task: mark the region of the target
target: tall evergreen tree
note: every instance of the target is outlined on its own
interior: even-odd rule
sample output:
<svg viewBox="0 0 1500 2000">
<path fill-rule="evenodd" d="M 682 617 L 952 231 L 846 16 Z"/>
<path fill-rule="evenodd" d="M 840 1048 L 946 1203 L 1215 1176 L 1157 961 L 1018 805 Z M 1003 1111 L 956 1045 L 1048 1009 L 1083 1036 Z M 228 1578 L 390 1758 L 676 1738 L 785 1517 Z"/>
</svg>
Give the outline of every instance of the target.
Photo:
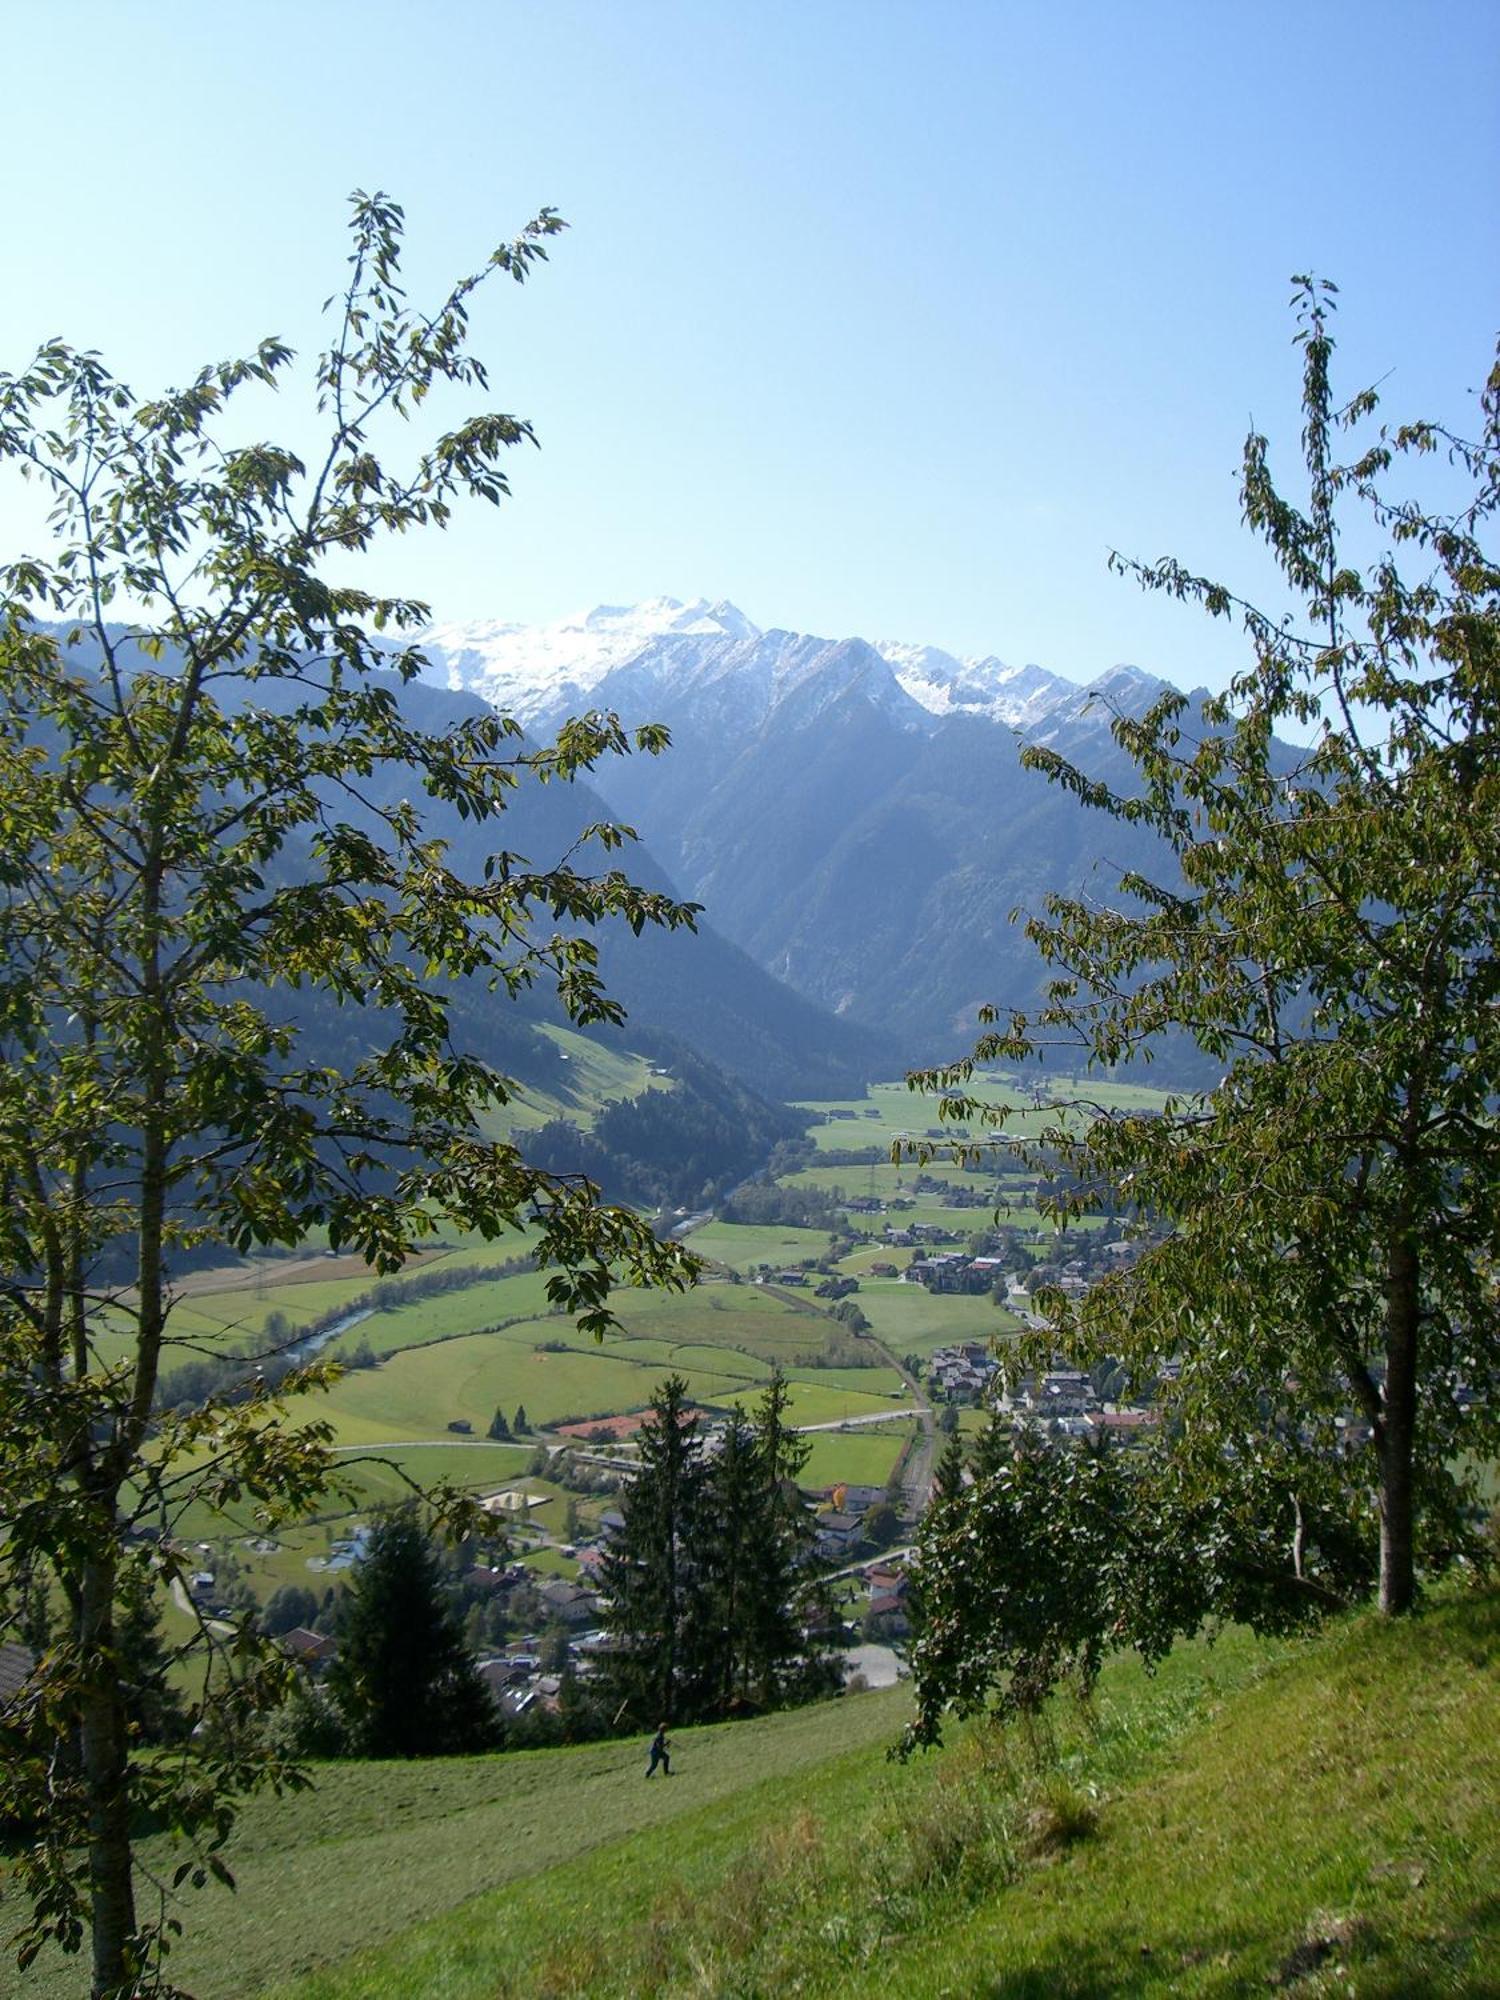
<svg viewBox="0 0 1500 2000">
<path fill-rule="evenodd" d="M 722 1708 L 780 1706 L 830 1690 L 836 1680 L 829 1655 L 837 1625 L 811 1553 L 816 1528 L 795 1479 L 807 1461 L 809 1446 L 786 1422 L 788 1388 L 778 1370 L 769 1383 L 751 1421 L 735 1413 L 709 1476 L 709 1613 L 715 1627 L 717 1703 Z"/>
<path fill-rule="evenodd" d="M 115 1630 L 116 1647 L 126 1719 L 140 1740 L 153 1744 L 180 1742 L 186 1737 L 189 1726 L 180 1694 L 168 1678 L 174 1656 L 162 1637 L 162 1619 L 152 1574 L 141 1566 L 131 1565 L 122 1576 Z"/>
<path fill-rule="evenodd" d="M 703 1561 L 706 1616 L 715 1634 L 707 1692 L 712 1708 L 722 1713 L 766 1699 L 756 1673 L 771 1633 L 765 1628 L 781 1619 L 782 1569 L 774 1537 L 769 1534 L 767 1488 L 754 1429 L 741 1411 L 733 1410 L 708 1477 L 704 1512 Z"/>
<path fill-rule="evenodd" d="M 641 1434 L 642 1466 L 621 1504 L 625 1525 L 605 1559 L 604 1582 L 611 1601 L 606 1623 L 616 1639 L 608 1672 L 608 1706 L 641 1724 L 778 1706 L 826 1691 L 836 1683 L 831 1661 L 833 1617 L 812 1561 L 813 1522 L 795 1483 L 809 1448 L 787 1422 L 788 1390 L 778 1372 L 751 1417 L 731 1412 L 718 1453 L 706 1456 L 685 1407 L 686 1385 L 678 1376 L 661 1385 Z"/>
<path fill-rule="evenodd" d="M 497 1735 L 494 1708 L 466 1646 L 459 1614 L 444 1592 L 439 1559 L 414 1510 L 408 1507 L 384 1516 L 375 1526 L 365 1561 L 358 1570 L 342 1624 L 339 1654 L 328 1679 L 357 1753 L 371 1757 L 412 1757 L 448 1754 L 490 1747 Z"/>
<path fill-rule="evenodd" d="M 661 1383 L 651 1401 L 651 1414 L 638 1431 L 639 1469 L 621 1501 L 622 1527 L 603 1557 L 602 1580 L 609 1604 L 603 1622 L 614 1640 L 604 1674 L 609 1698 L 639 1725 L 679 1721 L 699 1708 L 710 1671 L 703 1654 L 705 1613 L 702 1559 L 706 1471 L 697 1421 L 687 1410 L 687 1381 L 675 1374 Z"/>
<path fill-rule="evenodd" d="M 798 1484 L 811 1452 L 811 1443 L 789 1424 L 790 1387 L 778 1367 L 766 1386 L 753 1414 L 759 1468 L 764 1490 L 766 1514 L 765 1538 L 780 1577 L 772 1586 L 790 1616 L 779 1622 L 768 1617 L 763 1625 L 757 1664 L 763 1684 L 780 1701 L 808 1699 L 835 1686 L 837 1677 L 832 1657 L 840 1625 L 827 1591 L 818 1579 L 815 1555 L 816 1525 Z"/>
</svg>

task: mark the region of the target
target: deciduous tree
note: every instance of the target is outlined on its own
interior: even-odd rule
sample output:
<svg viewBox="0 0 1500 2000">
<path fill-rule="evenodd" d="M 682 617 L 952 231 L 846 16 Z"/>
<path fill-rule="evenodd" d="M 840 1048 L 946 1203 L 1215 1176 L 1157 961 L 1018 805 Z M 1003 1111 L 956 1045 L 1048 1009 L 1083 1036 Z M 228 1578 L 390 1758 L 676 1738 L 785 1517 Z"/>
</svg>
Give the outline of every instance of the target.
<svg viewBox="0 0 1500 2000">
<path fill-rule="evenodd" d="M 1296 285 L 1303 378 L 1305 492 L 1295 500 L 1275 481 L 1265 437 L 1248 438 L 1241 486 L 1245 520 L 1277 562 L 1292 610 L 1262 610 L 1175 562 L 1119 565 L 1143 584 L 1244 622 L 1252 663 L 1200 715 L 1177 693 L 1113 724 L 1138 782 L 1114 791 L 1041 746 L 1023 757 L 1104 816 L 1156 831 L 1176 866 L 1157 880 L 1131 873 L 1106 903 L 1055 897 L 1027 928 L 1055 974 L 1040 1012 L 992 1016 L 971 1059 L 922 1079 L 948 1088 L 945 1115 L 972 1122 L 988 1115 L 965 1089 L 975 1061 L 1031 1059 L 1058 1048 L 1098 1069 L 1149 1055 L 1164 1037 L 1187 1035 L 1223 1073 L 1215 1089 L 1171 1094 L 1159 1111 L 1118 1112 L 1077 1093 L 1015 1150 L 1059 1175 L 1052 1209 L 1062 1217 L 1114 1200 L 1161 1225 L 1164 1239 L 1073 1306 L 1055 1296 L 1033 1360 L 1061 1343 L 1084 1365 L 1118 1355 L 1137 1383 L 1158 1380 L 1174 1507 L 1182 1524 L 1251 1472 L 1280 1511 L 1280 1567 L 1290 1585 L 1304 1579 L 1307 1516 L 1337 1506 L 1349 1537 L 1363 1537 L 1385 1612 L 1411 1608 L 1420 1576 L 1473 1549 L 1474 1465 L 1495 1447 L 1500 1364 L 1496 1279 L 1500 1232 L 1500 574 L 1492 541 L 1500 498 L 1500 365 L 1488 377 L 1475 436 L 1422 422 L 1361 437 L 1377 409 L 1373 390 L 1341 402 L 1332 389 L 1331 287 L 1302 278 Z M 1391 495 L 1395 478 L 1442 454 L 1463 490 L 1446 508 Z M 976 1650 L 997 1637 L 987 1612 L 970 1624 Z M 1016 1486 L 1020 1474 L 998 1463 L 989 1476 Z M 1183 1561 L 1201 1556 L 1184 1528 Z"/>
<path fill-rule="evenodd" d="M 0 462 L 39 483 L 51 507 L 52 549 L 0 569 L 0 1486 L 0 1622 L 16 1614 L 19 1585 L 45 1565 L 66 1608 L 66 1629 L 31 1684 L 37 1723 L 81 1744 L 77 1767 L 29 1764 L 0 1771 L 0 1809 L 44 1828 L 13 1873 L 33 1912 L 15 1939 L 24 1961 L 49 1937 L 72 1949 L 91 1931 L 95 1996 L 122 1994 L 148 1975 L 166 1931 L 138 1911 L 130 1826 L 144 1808 L 195 1843 L 185 1875 L 219 1872 L 235 1792 L 286 1769 L 254 1758 L 239 1727 L 198 1733 L 189 1758 L 146 1762 L 133 1751 L 122 1679 L 119 1624 L 124 1550 L 147 1526 L 156 1588 L 183 1573 L 171 1528 L 185 1504 L 242 1501 L 280 1520 L 322 1495 L 330 1478 L 327 1426 L 295 1423 L 246 1368 L 241 1394 L 182 1411 L 157 1408 L 159 1375 L 177 1332 L 175 1278 L 186 1258 L 300 1242 L 312 1229 L 388 1272 L 445 1221 L 489 1235 L 531 1224 L 552 1299 L 600 1329 L 612 1275 L 676 1283 L 689 1260 L 578 1180 L 539 1171 L 484 1123 L 509 1095 L 505 1078 L 449 1038 L 455 980 L 505 996 L 544 979 L 577 1022 L 619 1018 L 600 985 L 589 926 L 615 916 L 635 927 L 690 922 L 690 911 L 589 856 L 625 838 L 608 824 L 549 866 L 503 850 L 466 875 L 424 815 L 493 824 L 523 783 L 564 781 L 631 743 L 614 717 L 587 716 L 541 748 L 496 714 L 424 727 L 401 692 L 419 671 L 422 604 L 351 580 L 384 538 L 445 524 L 456 501 L 505 496 L 504 454 L 533 436 L 524 420 L 471 405 L 487 381 L 470 343 L 469 307 L 487 279 L 527 277 L 562 224 L 546 211 L 427 311 L 410 306 L 400 286 L 401 210 L 384 196 L 357 196 L 347 277 L 331 303 L 332 342 L 310 369 L 321 447 L 309 457 L 257 437 L 255 398 L 297 378 L 279 339 L 142 401 L 93 354 L 50 341 L 18 375 L 0 375 Z M 241 1716 L 285 1692 L 285 1664 L 248 1634 L 207 1673 L 205 1698 Z M 413 445 L 410 424 L 437 394 L 471 410 Z"/>
</svg>

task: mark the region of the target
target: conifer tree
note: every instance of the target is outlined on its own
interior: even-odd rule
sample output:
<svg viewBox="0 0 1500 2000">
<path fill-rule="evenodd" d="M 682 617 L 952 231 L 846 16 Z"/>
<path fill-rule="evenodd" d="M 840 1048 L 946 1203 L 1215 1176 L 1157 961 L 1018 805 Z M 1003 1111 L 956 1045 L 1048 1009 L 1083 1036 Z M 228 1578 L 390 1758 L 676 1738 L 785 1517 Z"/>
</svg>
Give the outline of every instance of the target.
<svg viewBox="0 0 1500 2000">
<path fill-rule="evenodd" d="M 708 1480 L 704 1524 L 704 1577 L 707 1619 L 715 1631 L 709 1694 L 711 1706 L 722 1713 L 753 1704 L 771 1705 L 766 1663 L 785 1650 L 787 1579 L 782 1549 L 773 1530 L 769 1490 L 754 1429 L 741 1411 L 732 1411 Z"/>
<path fill-rule="evenodd" d="M 726 1652 L 739 1661 L 742 1696 L 764 1707 L 784 1706 L 828 1691 L 837 1683 L 830 1656 L 838 1623 L 812 1553 L 817 1529 L 796 1481 L 809 1456 L 810 1444 L 785 1422 L 790 1392 L 778 1370 L 756 1407 L 748 1435 L 746 1495 L 736 1493 L 728 1438 L 715 1470 L 716 1499 L 726 1541 L 736 1523 L 742 1577 L 736 1595 L 736 1622 L 726 1624 L 723 1637 Z"/>
<path fill-rule="evenodd" d="M 639 1470 L 622 1499 L 623 1526 L 605 1553 L 601 1577 L 609 1603 L 604 1622 L 614 1641 L 604 1672 L 609 1697 L 640 1726 L 679 1721 L 698 1708 L 709 1671 L 703 1656 L 705 1617 L 701 1562 L 705 1475 L 697 1418 L 689 1414 L 687 1382 L 673 1374 L 656 1389 L 649 1417 L 638 1430 Z"/>
<path fill-rule="evenodd" d="M 414 1510 L 408 1507 L 384 1516 L 376 1525 L 349 1599 L 342 1625 L 339 1654 L 328 1679 L 357 1753 L 370 1757 L 411 1757 L 450 1754 L 490 1747 L 497 1734 L 494 1708 L 467 1648 L 459 1615 L 444 1591 L 439 1560 Z"/>
<path fill-rule="evenodd" d="M 928 1507 L 929 1511 L 959 1497 L 962 1493 L 965 1458 L 963 1440 L 956 1430 L 950 1433 L 935 1470 Z"/>
<path fill-rule="evenodd" d="M 836 1684 L 830 1658 L 835 1621 L 812 1560 L 813 1522 L 796 1486 L 809 1446 L 786 1422 L 789 1391 L 778 1371 L 750 1418 L 732 1411 L 715 1456 L 705 1457 L 685 1406 L 686 1384 L 676 1376 L 661 1386 L 641 1434 L 642 1468 L 621 1503 L 625 1526 L 605 1560 L 604 1583 L 612 1603 L 605 1622 L 617 1638 L 608 1670 L 611 1705 L 625 1710 L 640 1724 L 780 1706 L 824 1692 Z"/>
</svg>

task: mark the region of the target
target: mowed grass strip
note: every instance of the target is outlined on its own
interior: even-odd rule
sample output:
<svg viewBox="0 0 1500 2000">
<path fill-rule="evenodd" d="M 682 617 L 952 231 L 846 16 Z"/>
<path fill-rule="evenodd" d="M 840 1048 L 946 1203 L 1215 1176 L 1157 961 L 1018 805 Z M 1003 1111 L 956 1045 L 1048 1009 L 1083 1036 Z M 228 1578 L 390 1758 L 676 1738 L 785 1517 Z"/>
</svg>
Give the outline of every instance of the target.
<svg viewBox="0 0 1500 2000">
<path fill-rule="evenodd" d="M 646 1736 L 569 1749 L 420 1762 L 335 1764 L 316 1767 L 313 1792 L 247 1801 L 227 1855 L 238 1885 L 233 1895 L 214 1885 L 175 1899 L 188 1935 L 171 1957 L 171 1977 L 203 2000 L 236 2000 L 307 1968 L 373 1947 L 505 1883 L 551 1869 L 565 1877 L 593 1850 L 679 1819 L 719 1813 L 737 1794 L 789 1781 L 807 1783 L 817 1771 L 853 1752 L 881 1756 L 910 1709 L 899 1688 L 744 1723 L 674 1732 L 674 1777 L 644 1782 Z M 80 1962 L 54 1954 L 15 1981 L 17 2000 L 72 2000 L 80 1988 Z M 426 1996 L 422 1974 L 349 1972 L 338 1990 L 369 1995 Z M 177 1851 L 161 1838 L 143 1846 L 143 1864 L 170 1875 Z"/>
</svg>

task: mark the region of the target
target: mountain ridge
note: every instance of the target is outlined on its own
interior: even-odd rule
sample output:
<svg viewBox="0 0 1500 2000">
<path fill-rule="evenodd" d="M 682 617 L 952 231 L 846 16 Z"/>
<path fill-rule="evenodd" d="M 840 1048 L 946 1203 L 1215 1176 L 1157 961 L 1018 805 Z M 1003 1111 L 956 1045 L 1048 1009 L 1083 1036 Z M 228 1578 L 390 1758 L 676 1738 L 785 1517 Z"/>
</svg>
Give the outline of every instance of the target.
<svg viewBox="0 0 1500 2000">
<path fill-rule="evenodd" d="M 1091 814 L 1017 758 L 1025 741 L 1053 748 L 1109 782 L 1128 787 L 1134 772 L 1109 730 L 1118 712 L 1142 713 L 1169 685 L 1135 666 L 1113 666 L 1085 687 L 1036 665 L 1010 667 L 996 654 L 965 660 L 935 647 L 761 628 L 729 601 L 654 599 L 635 607 L 607 606 L 546 628 L 435 626 L 424 641 L 431 677 L 497 703 L 542 734 L 583 705 L 668 725 L 674 747 L 660 760 L 631 760 L 596 775 L 609 807 L 636 826 L 682 894 L 704 905 L 707 920 L 772 976 L 845 1021 L 891 1037 L 912 1066 L 962 1053 L 983 1005 L 1034 1006 L 1046 973 L 1012 913 L 1040 909 L 1050 894 L 1109 895 L 1123 869 L 1175 873 L 1153 837 Z"/>
<path fill-rule="evenodd" d="M 1128 664 L 1117 664 L 1083 685 L 1035 663 L 1012 667 L 994 653 L 961 657 L 932 644 L 847 635 L 831 638 L 758 625 L 728 599 L 685 601 L 663 596 L 632 606 L 601 605 L 538 627 L 497 620 L 450 621 L 427 627 L 422 644 L 436 662 L 435 680 L 479 695 L 534 728 L 553 726 L 623 670 L 633 666 L 655 679 L 661 661 L 682 661 L 685 650 L 672 642 L 688 640 L 698 674 L 748 668 L 760 643 L 781 653 L 828 655 L 846 647 L 865 648 L 884 663 L 894 684 L 922 714 L 935 719 L 956 711 L 986 716 L 1028 731 L 1061 714 L 1075 714 L 1093 697 L 1126 678 L 1158 691 L 1168 684 Z"/>
</svg>

